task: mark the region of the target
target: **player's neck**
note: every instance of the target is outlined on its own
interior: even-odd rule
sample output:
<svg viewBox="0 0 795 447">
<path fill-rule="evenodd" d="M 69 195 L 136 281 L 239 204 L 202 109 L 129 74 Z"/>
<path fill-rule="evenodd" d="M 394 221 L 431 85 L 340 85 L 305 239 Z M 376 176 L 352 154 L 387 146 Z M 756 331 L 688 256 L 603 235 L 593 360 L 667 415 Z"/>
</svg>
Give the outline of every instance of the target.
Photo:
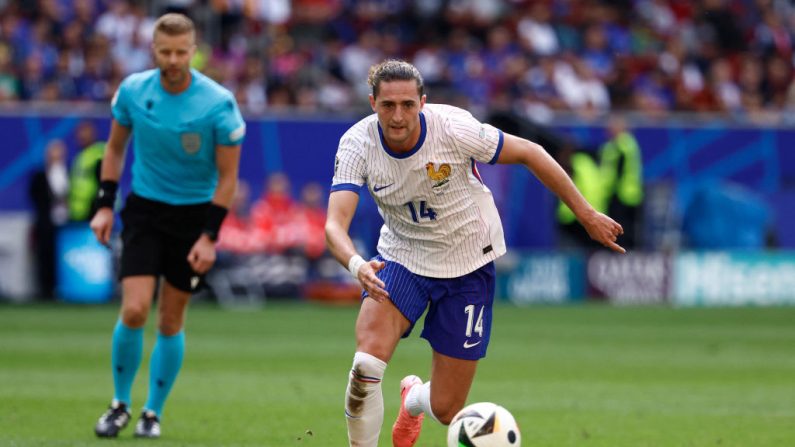
<svg viewBox="0 0 795 447">
<path fill-rule="evenodd" d="M 171 94 L 179 94 L 183 92 L 188 89 L 191 84 L 192 80 L 192 72 L 188 71 L 187 75 L 182 82 L 178 83 L 170 83 L 166 81 L 165 77 L 161 75 L 160 80 L 161 85 L 163 89 L 167 92 Z"/>
</svg>

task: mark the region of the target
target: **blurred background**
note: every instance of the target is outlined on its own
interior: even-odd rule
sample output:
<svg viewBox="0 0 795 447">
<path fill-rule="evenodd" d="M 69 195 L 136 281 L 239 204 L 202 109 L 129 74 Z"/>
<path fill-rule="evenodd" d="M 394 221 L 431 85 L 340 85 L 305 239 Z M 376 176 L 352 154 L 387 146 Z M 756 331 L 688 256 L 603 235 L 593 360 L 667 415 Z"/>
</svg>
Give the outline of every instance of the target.
<svg viewBox="0 0 795 447">
<path fill-rule="evenodd" d="M 511 166 L 479 167 L 499 206 L 510 252 L 499 262 L 499 297 L 519 304 L 606 301 L 617 304 L 669 304 L 680 306 L 795 304 L 795 137 L 795 85 L 793 81 L 795 6 L 788 0 L 189 0 L 0 0 L 0 267 L 0 299 L 15 302 L 54 300 L 89 303 L 112 301 L 119 296 L 114 279 L 118 241 L 110 249 L 97 245 L 87 225 L 110 120 L 109 100 L 125 75 L 152 67 L 150 49 L 153 20 L 166 11 L 184 12 L 197 23 L 199 48 L 192 65 L 234 92 L 247 122 L 237 199 L 220 235 L 219 259 L 199 297 L 230 306 L 258 306 L 271 299 L 305 299 L 357 303 L 358 287 L 324 249 L 323 227 L 337 141 L 348 127 L 369 113 L 366 79 L 369 66 L 386 58 L 406 59 L 416 65 L 425 78 L 428 101 L 458 105 L 507 132 L 539 142 L 562 164 L 592 205 L 623 223 L 629 256 L 616 256 L 597 250 L 565 207 L 528 172 Z M 381 220 L 371 199 L 364 193 L 352 230 L 361 254 L 373 255 Z M 129 171 L 122 181 L 122 194 L 129 192 Z"/>
</svg>

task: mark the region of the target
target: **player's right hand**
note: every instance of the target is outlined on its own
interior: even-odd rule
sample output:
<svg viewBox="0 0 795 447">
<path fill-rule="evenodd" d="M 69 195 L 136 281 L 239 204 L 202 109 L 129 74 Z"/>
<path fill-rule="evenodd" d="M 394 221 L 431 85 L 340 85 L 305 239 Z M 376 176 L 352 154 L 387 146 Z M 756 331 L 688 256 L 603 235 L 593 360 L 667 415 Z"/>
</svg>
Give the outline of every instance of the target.
<svg viewBox="0 0 795 447">
<path fill-rule="evenodd" d="M 389 299 L 389 293 L 384 289 L 385 285 L 376 275 L 376 273 L 385 267 L 385 262 L 381 261 L 371 260 L 361 266 L 358 272 L 358 279 L 363 287 L 367 292 L 369 296 L 379 303 Z"/>
<path fill-rule="evenodd" d="M 96 212 L 90 223 L 90 227 L 99 242 L 104 245 L 108 246 L 112 229 L 113 227 L 114 215 L 112 209 L 107 207 L 103 207 Z"/>
</svg>

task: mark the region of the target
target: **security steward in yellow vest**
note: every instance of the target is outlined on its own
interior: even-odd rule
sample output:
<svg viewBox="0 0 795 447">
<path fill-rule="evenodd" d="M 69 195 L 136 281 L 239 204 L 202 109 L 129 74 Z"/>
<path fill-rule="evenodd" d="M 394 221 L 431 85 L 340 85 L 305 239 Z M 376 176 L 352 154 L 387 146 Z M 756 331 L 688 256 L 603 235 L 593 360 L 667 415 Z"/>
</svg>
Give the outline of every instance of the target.
<svg viewBox="0 0 795 447">
<path fill-rule="evenodd" d="M 95 141 L 95 127 L 89 122 L 82 122 L 77 129 L 77 137 L 78 143 L 82 149 L 73 160 L 70 171 L 70 188 L 68 200 L 69 217 L 71 221 L 88 221 L 93 215 L 93 205 L 99 186 L 99 171 L 105 148 L 105 142 Z"/>
<path fill-rule="evenodd" d="M 564 148 L 559 155 L 559 162 L 570 175 L 574 184 L 596 211 L 605 213 L 607 208 L 607 197 L 602 173 L 593 156 L 589 152 L 575 151 L 571 148 Z M 563 248 L 571 248 L 592 250 L 598 248 L 599 244 L 593 241 L 582 226 L 578 222 L 573 212 L 560 200 L 556 214 L 559 230 L 559 245 Z"/>
<path fill-rule="evenodd" d="M 642 157 L 639 146 L 635 138 L 627 129 L 623 120 L 615 118 L 608 123 L 608 129 L 611 139 L 604 144 L 600 151 L 600 165 L 606 197 L 607 213 L 623 226 L 624 234 L 619 239 L 625 248 L 634 248 L 640 245 L 639 228 L 639 223 L 641 216 L 641 207 L 644 195 L 643 184 Z"/>
</svg>

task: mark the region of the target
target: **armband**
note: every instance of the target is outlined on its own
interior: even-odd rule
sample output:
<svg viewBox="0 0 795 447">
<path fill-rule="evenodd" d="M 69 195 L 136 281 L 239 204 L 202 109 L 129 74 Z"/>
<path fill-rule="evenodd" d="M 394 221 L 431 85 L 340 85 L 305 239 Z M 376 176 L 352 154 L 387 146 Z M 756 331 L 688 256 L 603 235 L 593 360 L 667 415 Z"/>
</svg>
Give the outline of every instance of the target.
<svg viewBox="0 0 795 447">
<path fill-rule="evenodd" d="M 208 212 L 206 221 L 202 232 L 208 236 L 213 242 L 217 241 L 221 225 L 228 212 L 227 208 L 211 202 Z"/>
<path fill-rule="evenodd" d="M 111 180 L 104 180 L 100 182 L 97 194 L 96 201 L 96 208 L 99 209 L 107 207 L 113 209 L 116 199 L 118 187 L 118 182 Z"/>
</svg>

